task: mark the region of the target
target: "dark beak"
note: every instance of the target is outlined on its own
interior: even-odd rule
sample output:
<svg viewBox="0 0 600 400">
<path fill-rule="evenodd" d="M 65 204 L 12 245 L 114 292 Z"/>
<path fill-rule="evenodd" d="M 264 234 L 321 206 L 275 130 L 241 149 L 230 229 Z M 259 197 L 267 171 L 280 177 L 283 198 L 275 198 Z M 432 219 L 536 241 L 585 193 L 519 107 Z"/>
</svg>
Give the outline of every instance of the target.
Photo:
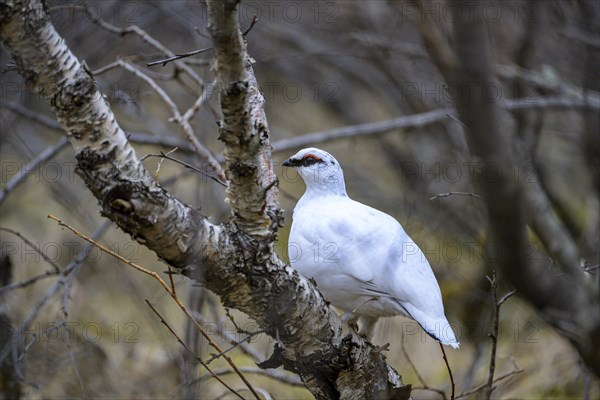
<svg viewBox="0 0 600 400">
<path fill-rule="evenodd" d="M 285 167 L 292 167 L 292 163 L 291 163 L 290 159 L 288 159 L 284 161 L 282 165 Z"/>
</svg>

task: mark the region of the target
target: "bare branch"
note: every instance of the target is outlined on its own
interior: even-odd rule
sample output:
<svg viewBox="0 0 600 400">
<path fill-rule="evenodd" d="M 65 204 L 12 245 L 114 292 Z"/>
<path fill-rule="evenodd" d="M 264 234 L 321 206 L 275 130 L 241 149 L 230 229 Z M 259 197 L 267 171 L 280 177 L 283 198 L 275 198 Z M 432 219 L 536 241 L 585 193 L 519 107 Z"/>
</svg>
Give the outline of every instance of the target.
<svg viewBox="0 0 600 400">
<path fill-rule="evenodd" d="M 450 398 L 451 400 L 455 400 L 455 384 L 453 374 L 448 360 L 445 352 L 444 347 L 441 343 L 439 343 L 441 351 L 442 351 L 443 359 L 447 368 L 448 373 L 449 375 L 451 387 L 451 394 Z"/>
<path fill-rule="evenodd" d="M 293 375 L 290 375 L 280 371 L 272 369 L 263 369 L 255 367 L 241 367 L 240 370 L 245 373 L 253 374 L 262 375 L 293 386 L 305 386 L 300 379 Z M 231 369 L 223 368 L 219 369 L 213 370 L 214 375 L 219 376 L 231 374 L 233 372 Z M 208 373 L 198 378 L 196 381 L 203 381 L 211 377 Z"/>
<path fill-rule="evenodd" d="M 193 170 L 207 177 L 225 187 L 228 187 L 227 183 L 222 181 L 217 178 L 194 166 L 182 161 L 169 156 L 170 155 L 161 152 L 160 154 L 148 154 L 141 158 L 140 161 L 144 160 L 151 157 L 156 157 L 161 158 L 161 160 L 167 159 L 174 162 L 184 166 L 185 167 Z"/>
<path fill-rule="evenodd" d="M 209 29 L 215 51 L 215 69 L 223 117 L 220 126 L 220 138 L 225 144 L 226 173 L 230 183 L 227 193 L 233 216 L 233 225 L 243 243 L 249 243 L 242 248 L 246 256 L 231 261 L 250 276 L 278 274 L 278 291 L 285 291 L 286 287 L 296 293 L 293 301 L 279 299 L 270 304 L 260 300 L 263 314 L 258 320 L 271 336 L 276 337 L 284 348 L 275 354 L 273 364 L 283 363 L 284 367 L 301 372 L 301 377 L 316 398 L 374 398 L 380 393 L 389 398 L 395 392 L 398 397 L 408 397 L 408 391 L 404 389 L 396 372 L 383 361 L 382 354 L 360 339 L 356 344 L 358 351 L 350 357 L 353 361 L 335 372 L 324 365 L 317 375 L 315 368 L 305 369 L 301 364 L 328 358 L 324 355 L 338 346 L 324 348 L 319 342 L 327 337 L 326 342 L 336 343 L 348 333 L 341 333 L 350 327 L 340 324 L 339 317 L 323 304 L 321 295 L 314 296 L 314 287 L 302 278 L 300 283 L 305 289 L 300 290 L 296 282 L 291 281 L 280 273 L 289 269 L 274 259 L 274 238 L 281 221 L 271 157 L 268 126 L 263 106 L 264 100 L 258 88 L 236 16 L 237 0 L 207 0 Z M 227 283 L 237 289 L 221 298 L 226 307 L 238 304 L 245 293 L 239 289 L 243 283 L 237 280 Z M 299 320 L 305 326 L 311 327 L 311 332 L 306 335 L 281 323 L 283 315 L 288 321 Z M 305 348 L 323 349 L 316 353 L 300 350 Z M 333 372 L 337 377 L 334 381 L 326 377 Z M 254 259 L 256 264 L 248 265 L 247 259 Z M 285 348 L 301 352 L 294 354 Z M 298 273 L 290 269 L 293 277 Z M 352 341 L 357 339 L 352 332 Z"/>
<path fill-rule="evenodd" d="M 574 27 L 569 27 L 559 32 L 559 33 L 568 38 L 576 40 L 581 42 L 588 46 L 592 47 L 596 49 L 600 49 L 600 43 L 597 36 L 593 34 L 580 30 Z"/>
<path fill-rule="evenodd" d="M 570 273 L 557 277 L 549 271 L 544 259 L 538 252 L 531 253 L 532 245 L 527 241 L 522 203 L 522 188 L 519 182 L 510 178 L 507 172 L 502 179 L 492 182 L 479 177 L 478 182 L 487 205 L 492 237 L 502 255 L 493 263 L 521 294 L 536 306 L 544 318 L 570 340 L 590 368 L 600 375 L 600 309 L 598 289 L 585 280 L 582 273 L 569 268 Z M 467 139 L 472 153 L 486 164 L 494 164 L 506 171 L 510 169 L 515 159 L 509 139 L 503 130 L 500 105 L 483 100 L 484 93 L 479 93 L 474 99 L 458 99 L 458 109 L 461 120 L 465 122 Z M 493 82 L 492 65 L 484 21 L 475 3 L 474 18 L 462 19 L 454 25 L 456 50 L 461 65 L 444 73 L 459 85 L 466 85 L 470 82 Z M 468 7 L 465 0 L 453 0 L 452 5 L 464 13 Z"/>
<path fill-rule="evenodd" d="M 496 365 L 496 355 L 498 336 L 500 313 L 500 308 L 504 302 L 506 302 L 515 292 L 514 290 L 507 293 L 499 300 L 497 298 L 497 276 L 495 271 L 493 271 L 492 277 L 487 277 L 491 285 L 492 301 L 492 331 L 489 335 L 492 341 L 492 346 L 490 358 L 490 364 L 486 389 L 485 394 L 485 398 L 489 400 L 491 397 L 493 389 L 495 367 Z"/>
<path fill-rule="evenodd" d="M 163 59 L 148 63 L 146 63 L 147 68 L 148 67 L 160 64 L 164 67 L 165 66 L 170 62 L 189 57 L 206 52 L 212 50 L 212 47 L 206 47 L 208 48 L 204 48 L 185 53 L 180 54 L 176 54 L 173 56 Z"/>
<path fill-rule="evenodd" d="M 12 234 L 18 237 L 26 244 L 30 247 L 44 259 L 53 269 L 54 273 L 60 273 L 61 269 L 52 259 L 48 257 L 46 253 L 43 251 L 30 240 L 23 235 L 19 232 L 9 228 L 0 227 L 0 231 L 4 231 Z"/>
<path fill-rule="evenodd" d="M 423 378 L 414 364 L 405 348 L 404 342 L 404 338 L 402 339 L 401 348 L 403 353 L 407 361 L 415 373 L 419 382 L 423 386 L 419 387 L 413 387 L 413 390 L 424 390 L 433 392 L 437 393 L 441 396 L 443 400 L 447 400 L 446 394 L 442 389 L 433 388 L 426 384 Z"/>
<path fill-rule="evenodd" d="M 49 270 L 44 273 L 36 275 L 30 278 L 23 281 L 13 283 L 0 287 L 0 295 L 6 292 L 16 289 L 24 288 L 31 285 L 36 282 L 40 280 L 59 275 L 55 270 Z"/>
<path fill-rule="evenodd" d="M 255 14 L 252 19 L 251 23 L 250 24 L 242 33 L 242 37 L 245 39 L 248 34 L 253 28 L 258 21 L 257 14 Z"/>
<path fill-rule="evenodd" d="M 62 137 L 53 145 L 47 148 L 41 152 L 12 177 L 0 190 L 0 205 L 6 200 L 7 196 L 29 176 L 31 172 L 36 170 L 41 165 L 55 157 L 59 152 L 66 148 L 69 143 L 66 137 Z"/>
<path fill-rule="evenodd" d="M 182 118 L 189 122 L 194 115 L 203 105 L 209 101 L 212 95 L 215 91 L 216 86 L 216 82 L 214 80 L 210 85 L 206 85 L 201 96 L 199 96 L 195 103 L 185 112 Z"/>
<path fill-rule="evenodd" d="M 235 390 L 228 385 L 216 375 L 208 365 L 198 356 L 192 351 L 189 347 L 170 326 L 163 317 L 150 302 L 149 300 L 145 299 L 145 301 L 151 309 L 159 318 L 162 324 L 166 326 L 169 331 L 184 348 L 209 372 L 209 376 L 213 377 L 217 380 L 231 392 L 241 399 L 244 400 L 244 398 Z M 233 370 L 227 369 L 229 371 L 234 372 Z"/>
<path fill-rule="evenodd" d="M 90 20 L 98 24 L 102 28 L 110 32 L 120 35 L 134 34 L 140 37 L 151 46 L 170 57 L 174 57 L 176 56 L 172 51 L 142 29 L 136 25 L 131 25 L 125 28 L 121 28 L 107 22 L 100 18 L 86 6 L 74 6 L 77 7 L 83 7 Z M 177 68 L 183 71 L 198 84 L 199 87 L 204 90 L 204 83 L 200 76 L 190 67 L 183 62 L 175 60 L 175 64 Z"/>
<path fill-rule="evenodd" d="M 223 119 L 220 126 L 220 138 L 225 144 L 224 156 L 227 168 L 226 173 L 230 183 L 227 193 L 229 203 L 238 226 L 246 233 L 257 238 L 270 240 L 273 233 L 269 228 L 276 228 L 279 224 L 280 213 L 277 202 L 277 188 L 267 191 L 266 187 L 274 181 L 275 177 L 270 159 L 269 129 L 264 111 L 264 99 L 258 88 L 240 30 L 236 14 L 231 12 L 237 7 L 237 2 L 227 0 L 220 2 L 208 1 L 209 29 L 214 43 L 216 64 L 215 68 L 217 85 L 219 89 Z"/>
<path fill-rule="evenodd" d="M 273 142 L 273 152 L 280 152 L 350 137 L 365 136 L 382 134 L 401 129 L 421 128 L 437 122 L 443 122 L 449 118 L 458 121 L 462 127 L 466 127 L 456 116 L 457 111 L 452 108 L 442 108 L 422 113 L 398 117 L 393 119 L 349 126 L 323 131 L 306 134 L 287 139 L 283 139 Z M 499 104 L 509 110 L 539 109 L 552 108 L 563 108 L 567 109 L 592 107 L 600 110 L 600 101 L 589 104 L 583 99 L 568 97 L 552 96 L 554 97 L 542 97 L 523 100 L 504 100 Z"/>
<path fill-rule="evenodd" d="M 48 128 L 56 130 L 60 130 L 61 126 L 54 120 L 40 113 L 35 112 L 25 107 L 20 104 L 9 102 L 1 102 L 0 106 L 8 109 L 23 116 L 24 117 L 32 120 Z"/>
<path fill-rule="evenodd" d="M 262 354 L 247 343 L 238 341 L 236 336 L 224 328 L 222 323 L 218 323 L 216 327 L 216 333 L 218 334 L 226 340 L 232 345 L 236 345 L 245 354 L 251 357 L 255 362 L 259 363 L 264 361 L 264 358 Z M 189 310 L 196 320 L 202 321 L 206 319 L 201 315 L 201 314 L 193 310 Z M 218 320 L 218 316 L 215 314 L 214 316 L 215 320 Z"/>
<path fill-rule="evenodd" d="M 429 198 L 429 200 L 434 200 L 440 198 L 447 197 L 455 195 L 464 196 L 475 198 L 479 200 L 483 200 L 482 197 L 476 194 L 467 192 L 449 192 L 445 193 L 437 194 Z"/>
<path fill-rule="evenodd" d="M 450 108 L 443 108 L 419 114 L 404 116 L 384 121 L 355 125 L 302 135 L 287 139 L 280 140 L 273 143 L 274 151 L 279 152 L 285 150 L 302 147 L 349 137 L 370 135 L 386 133 L 398 129 L 419 128 L 448 118 L 447 114 L 455 111 Z"/>
<path fill-rule="evenodd" d="M 174 120 L 179 123 L 182 129 L 195 149 L 201 160 L 206 163 L 213 171 L 216 175 L 218 180 L 225 181 L 225 176 L 220 166 L 211 153 L 198 140 L 189 122 L 192 112 L 188 113 L 186 119 L 181 115 L 177 107 L 173 101 L 163 89 L 151 78 L 137 67 L 130 63 L 123 60 L 118 60 L 117 64 L 147 82 L 159 95 L 165 102 L 172 112 Z M 203 95 L 198 99 L 203 101 L 208 97 Z"/>
<path fill-rule="evenodd" d="M 281 219 L 270 156 L 269 134 L 260 93 L 250 66 L 235 13 L 237 1 L 209 1 L 209 29 L 214 41 L 217 79 L 223 115 L 220 132 L 225 145 L 226 172 L 229 179 L 228 198 L 233 214 L 232 221 L 217 226 L 167 193 L 141 164 L 110 108 L 88 72 L 70 50 L 49 21 L 40 0 L 16 0 L 0 8 L 0 36 L 30 86 L 47 100 L 74 148 L 78 163 L 77 171 L 101 205 L 102 213 L 172 266 L 201 283 L 220 296 L 224 305 L 246 312 L 268 334 L 278 339 L 280 347 L 270 362 L 281 364 L 297 373 L 317 398 L 374 398 L 380 395 L 402 399 L 409 398 L 410 388 L 402 385 L 400 377 L 386 362 L 383 354 L 352 331 L 327 304 L 314 285 L 278 259 L 274 251 L 274 242 Z"/>
<path fill-rule="evenodd" d="M 456 396 L 457 400 L 471 395 L 476 393 L 482 390 L 487 387 L 488 383 L 487 382 L 483 384 L 468 391 L 463 392 Z M 494 380 L 494 384 L 506 379 L 511 376 L 524 372 L 524 369 L 521 369 L 517 368 L 501 376 Z"/>
<path fill-rule="evenodd" d="M 105 99 L 84 67 L 68 48 L 49 21 L 40 1 L 22 1 L 2 9 L 4 24 L 0 26 L 2 42 L 7 46 L 20 69 L 27 71 L 28 83 L 47 100 L 74 148 L 78 164 L 77 172 L 94 195 L 101 201 L 102 211 L 127 232 L 136 232 L 136 237 L 154 250 L 164 259 L 176 266 L 187 266 L 189 254 L 194 252 L 196 240 L 203 235 L 210 224 L 193 210 L 183 205 L 160 188 L 138 160 L 123 131 L 118 124 Z M 76 98 L 78 106 L 72 107 Z"/>
<path fill-rule="evenodd" d="M 0 366 L 3 362 L 12 352 L 16 360 L 19 349 L 17 348 L 18 344 L 23 342 L 23 337 L 28 330 L 31 324 L 38 316 L 50 298 L 52 298 L 60 289 L 65 287 L 67 281 L 72 274 L 76 274 L 85 261 L 87 256 L 92 248 L 92 245 L 86 245 L 82 250 L 65 268 L 61 269 L 56 282 L 50 286 L 46 292 L 31 309 L 28 315 L 20 325 L 18 329 L 11 338 L 11 342 L 6 344 L 0 351 Z M 104 234 L 109 225 L 108 223 L 104 223 L 93 235 L 93 238 L 99 238 Z M 23 357 L 29 347 L 25 347 L 22 351 L 20 357 Z M 15 368 L 19 367 L 15 363 Z"/>
<path fill-rule="evenodd" d="M 591 103 L 597 105 L 600 101 L 600 93 L 591 91 L 587 91 L 582 88 L 564 81 L 555 71 L 548 69 L 543 70 L 540 72 L 524 69 L 517 66 L 495 64 L 495 73 L 501 78 L 510 79 L 517 79 L 534 84 L 536 88 L 545 90 L 547 92 L 560 94 L 564 98 L 571 98 L 580 101 L 586 99 Z M 536 102 L 535 98 L 530 98 L 531 102 Z"/>
<path fill-rule="evenodd" d="M 419 30 L 425 46 L 435 65 L 436 65 L 448 83 L 454 80 L 449 79 L 448 72 L 457 68 L 460 63 L 447 38 L 436 24 L 432 16 L 426 11 L 429 0 L 418 0 L 416 4 L 420 11 L 425 17 L 420 19 L 420 23 L 416 24 Z"/>
<path fill-rule="evenodd" d="M 260 331 L 249 334 L 241 340 L 235 342 L 228 348 L 219 353 L 215 354 L 213 354 L 211 358 L 206 361 L 206 364 L 209 364 L 215 360 L 222 357 L 224 354 L 229 352 L 239 347 L 240 347 L 246 342 L 251 339 L 255 336 L 260 334 L 264 332 Z"/>
<path fill-rule="evenodd" d="M 584 109 L 588 108 L 597 110 L 600 109 L 600 98 L 581 98 L 561 96 L 548 96 L 544 97 L 527 99 L 505 100 L 502 105 L 509 110 L 540 109 L 558 108 L 573 109 Z"/>
<path fill-rule="evenodd" d="M 588 273 L 592 273 L 600 268 L 600 264 L 593 266 L 588 266 L 584 267 L 584 271 Z"/>
<path fill-rule="evenodd" d="M 178 297 L 174 289 L 170 288 L 162 278 L 157 273 L 146 268 L 125 258 L 72 227 L 53 215 L 48 215 L 49 218 L 55 221 L 60 225 L 70 230 L 73 234 L 95 246 L 104 252 L 111 255 L 120 261 L 149 276 L 155 279 L 171 297 L 188 318 L 190 318 L 204 338 L 208 341 L 209 345 L 219 352 L 227 362 L 240 377 L 252 392 L 258 397 L 242 373 L 240 373 L 238 368 L 233 362 L 207 333 L 197 321 L 195 321 L 185 306 Z"/>
</svg>

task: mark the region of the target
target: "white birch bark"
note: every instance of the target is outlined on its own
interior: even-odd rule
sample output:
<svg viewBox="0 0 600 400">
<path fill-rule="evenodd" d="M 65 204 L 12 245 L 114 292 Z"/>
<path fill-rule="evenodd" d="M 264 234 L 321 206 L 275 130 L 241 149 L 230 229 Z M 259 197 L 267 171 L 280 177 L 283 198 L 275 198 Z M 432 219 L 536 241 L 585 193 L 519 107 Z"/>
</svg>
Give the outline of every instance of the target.
<svg viewBox="0 0 600 400">
<path fill-rule="evenodd" d="M 388 365 L 378 348 L 366 342 L 347 327 L 327 304 L 314 285 L 277 258 L 272 247 L 282 220 L 277 198 L 277 188 L 270 158 L 271 145 L 262 96 L 258 89 L 235 14 L 237 1 L 208 1 L 210 30 L 215 46 L 217 79 L 220 90 L 222 115 L 220 137 L 225 143 L 225 169 L 229 183 L 227 198 L 232 211 L 232 221 L 221 225 L 214 225 L 192 208 L 182 203 L 160 187 L 140 162 L 90 73 L 70 50 L 48 19 L 40 0 L 7 0 L 0 5 L 0 38 L 10 51 L 27 84 L 47 100 L 75 151 L 78 164 L 77 172 L 97 199 L 102 213 L 169 264 L 219 295 L 224 305 L 241 310 L 253 318 L 270 335 L 280 342 L 269 365 L 281 365 L 299 375 L 317 399 L 409 398 L 410 386 L 403 386 L 399 375 Z"/>
</svg>

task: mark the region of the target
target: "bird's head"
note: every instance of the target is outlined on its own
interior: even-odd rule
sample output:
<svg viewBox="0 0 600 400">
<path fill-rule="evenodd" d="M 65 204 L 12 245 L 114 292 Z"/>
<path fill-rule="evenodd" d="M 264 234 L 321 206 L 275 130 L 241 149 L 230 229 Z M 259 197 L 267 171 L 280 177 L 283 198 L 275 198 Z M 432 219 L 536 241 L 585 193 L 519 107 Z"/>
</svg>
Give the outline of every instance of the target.
<svg viewBox="0 0 600 400">
<path fill-rule="evenodd" d="M 343 172 L 338 162 L 332 155 L 325 151 L 317 148 L 306 148 L 301 150 L 291 157 L 284 161 L 283 166 L 294 168 L 300 175 L 303 179 L 307 187 L 307 190 L 315 190 L 337 194 L 346 194 Z"/>
</svg>

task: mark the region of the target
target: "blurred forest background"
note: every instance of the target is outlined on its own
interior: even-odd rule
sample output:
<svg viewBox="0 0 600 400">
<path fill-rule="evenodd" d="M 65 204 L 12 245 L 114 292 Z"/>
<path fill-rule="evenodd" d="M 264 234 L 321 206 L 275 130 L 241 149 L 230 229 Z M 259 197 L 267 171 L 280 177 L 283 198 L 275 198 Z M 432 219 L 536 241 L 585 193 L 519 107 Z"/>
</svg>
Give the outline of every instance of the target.
<svg viewBox="0 0 600 400">
<path fill-rule="evenodd" d="M 468 393 L 487 381 L 491 348 L 490 331 L 493 315 L 487 258 L 494 250 L 483 247 L 486 214 L 480 198 L 466 195 L 434 196 L 450 192 L 478 193 L 472 182 L 472 168 L 460 121 L 443 115 L 434 122 L 407 128 L 367 126 L 357 130 L 356 125 L 377 122 L 454 106 L 456 98 L 432 62 L 417 26 L 424 13 L 413 3 L 402 1 L 258 1 L 241 2 L 239 16 L 243 28 L 259 17 L 247 38 L 257 78 L 264 93 L 286 223 L 280 234 L 279 253 L 285 260 L 292 209 L 305 188 L 296 174 L 281 168 L 282 161 L 301 148 L 313 144 L 332 153 L 342 163 L 350 196 L 396 217 L 426 253 L 441 286 L 447 315 L 461 339 L 461 349 L 448 352 L 458 391 L 465 398 L 477 398 L 482 392 Z M 22 333 L 17 368 L 23 398 L 217 398 L 226 390 L 192 359 L 143 302 L 150 299 L 191 347 L 208 360 L 211 350 L 157 283 L 94 248 L 85 253 L 84 243 L 45 217 L 51 213 L 89 234 L 96 232 L 100 242 L 123 256 L 162 274 L 166 267 L 153 254 L 101 218 L 96 201 L 76 174 L 73 153 L 44 101 L 31 93 L 10 63 L 10 55 L 1 48 L 1 198 L 2 287 L 0 293 L 2 346 L 8 341 L 8 333 Z M 497 97 L 490 100 L 516 105 L 505 132 L 527 140 L 530 159 L 527 169 L 515 164 L 514 177 L 526 184 L 540 185 L 576 247 L 591 280 L 598 278 L 599 212 L 598 175 L 599 126 L 589 110 L 577 105 L 586 97 L 598 100 L 600 5 L 595 1 L 486 1 L 484 9 L 496 69 Z M 104 68 L 120 58 L 141 67 L 170 97 L 182 113 L 193 105 L 200 94 L 198 81 L 213 82 L 210 50 L 176 63 L 146 67 L 146 63 L 167 57 L 161 45 L 177 54 L 210 47 L 205 6 L 199 1 L 47 1 L 53 24 L 79 59 L 85 61 L 141 156 L 179 148 L 171 156 L 201 167 L 168 106 L 151 86 L 121 67 Z M 600 383 L 584 366 L 568 341 L 547 326 L 517 293 L 501 307 L 495 378 L 500 378 L 493 398 L 600 398 Z M 439 391 L 450 392 L 447 372 L 437 344 L 406 319 L 397 318 L 381 321 L 375 344 L 390 343 L 388 360 L 414 389 L 414 399 L 441 399 Z M 226 336 L 239 341 L 257 329 L 253 322 L 234 310 L 227 314 L 213 294 L 176 275 L 177 289 L 218 343 L 228 348 Z M 218 222 L 229 217 L 222 186 L 165 159 L 158 178 L 170 192 Z M 270 376 L 257 373 L 255 362 L 268 358 L 275 341 L 260 332 L 229 353 L 237 364 L 246 368 L 249 380 L 276 399 L 312 398 L 294 375 L 278 371 Z M 223 145 L 217 140 L 218 96 L 211 96 L 189 120 L 201 141 L 219 158 Z M 427 2 L 427 15 L 447 35 L 453 14 L 444 1 Z M 559 107 L 534 106 L 543 95 L 568 99 Z M 532 227 L 529 238 L 542 251 L 548 251 Z M 237 376 L 229 374 L 222 377 L 234 387 L 243 387 Z M 0 372 L 5 380 L 14 368 L 6 361 Z M 512 290 L 499 278 L 498 297 Z M 26 174 L 24 167 L 37 157 L 43 161 Z M 157 170 L 158 158 L 144 161 L 151 171 Z M 227 366 L 220 358 L 210 364 L 217 371 Z M 74 269 L 67 277 L 55 272 L 68 266 Z M 342 137 L 332 137 L 340 127 L 350 127 Z M 318 133 L 304 142 L 293 142 L 310 133 Z"/>
</svg>

